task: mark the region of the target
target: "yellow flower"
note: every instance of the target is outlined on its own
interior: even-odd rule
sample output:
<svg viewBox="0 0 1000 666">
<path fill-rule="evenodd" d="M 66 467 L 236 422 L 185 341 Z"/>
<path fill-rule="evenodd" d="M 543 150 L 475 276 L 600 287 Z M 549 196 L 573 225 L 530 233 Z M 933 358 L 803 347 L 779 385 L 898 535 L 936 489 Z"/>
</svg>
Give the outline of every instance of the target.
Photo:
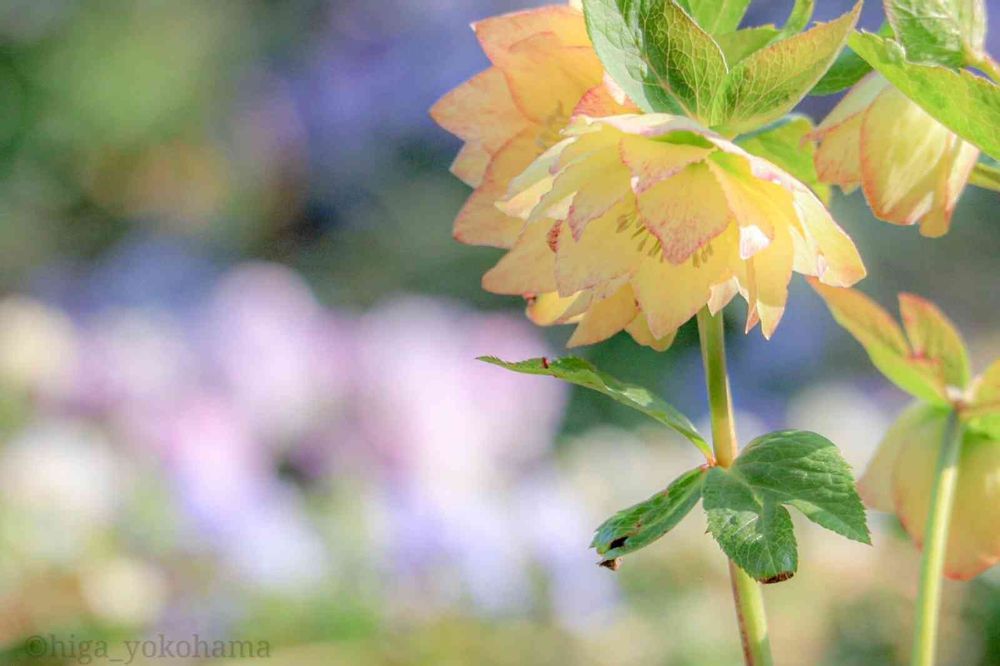
<svg viewBox="0 0 1000 666">
<path fill-rule="evenodd" d="M 820 142 L 815 155 L 816 171 L 822 181 L 840 186 L 847 192 L 860 185 L 873 212 L 879 218 L 899 225 L 912 225 L 919 222 L 921 234 L 932 237 L 943 236 L 948 230 L 952 214 L 978 157 L 979 149 L 961 139 L 934 119 L 894 87 L 881 75 L 873 73 L 857 84 L 831 112 L 811 135 Z"/>
<path fill-rule="evenodd" d="M 918 403 L 906 410 L 887 434 L 857 487 L 867 505 L 876 510 L 895 513 L 915 544 L 920 547 L 924 534 L 936 465 L 948 422 L 948 410 Z M 984 433 L 969 429 L 964 436 L 959 462 L 957 491 L 952 512 L 945 562 L 945 575 L 953 579 L 968 580 L 1000 561 L 1000 473 L 1000 444 Z"/>
<path fill-rule="evenodd" d="M 451 168 L 454 174 L 476 189 L 456 219 L 453 235 L 461 242 L 509 249 L 517 239 L 523 224 L 497 210 L 494 203 L 506 193 L 509 181 L 539 155 L 562 138 L 559 134 L 574 113 L 583 112 L 593 115 L 620 113 L 632 108 L 619 97 L 617 102 L 604 85 L 604 72 L 588 38 L 582 12 L 569 5 L 552 5 L 490 18 L 474 24 L 472 28 L 493 66 L 445 95 L 431 110 L 432 117 L 443 127 L 466 142 Z"/>
<path fill-rule="evenodd" d="M 482 280 L 486 290 L 531 298 L 529 314 L 538 324 L 578 323 L 569 345 L 591 344 L 626 329 L 641 343 L 663 348 L 677 329 L 706 304 L 716 313 L 738 292 L 749 302 L 748 330 L 760 321 L 764 335 L 770 338 L 783 314 L 792 271 L 815 276 L 828 285 L 850 286 L 866 274 L 854 244 L 807 187 L 771 163 L 751 155 L 729 141 L 687 119 L 662 113 L 594 118 L 579 115 L 564 132 L 567 138 L 546 152 L 512 182 L 508 196 L 497 205 L 505 212 L 525 220 L 515 245 Z"/>
</svg>

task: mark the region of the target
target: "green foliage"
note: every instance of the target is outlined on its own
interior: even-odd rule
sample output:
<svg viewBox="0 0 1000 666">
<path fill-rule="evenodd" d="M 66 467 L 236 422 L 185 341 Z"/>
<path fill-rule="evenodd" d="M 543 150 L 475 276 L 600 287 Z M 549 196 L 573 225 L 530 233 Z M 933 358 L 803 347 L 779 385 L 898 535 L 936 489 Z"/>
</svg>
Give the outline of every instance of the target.
<svg viewBox="0 0 1000 666">
<path fill-rule="evenodd" d="M 528 374 L 551 376 L 604 394 L 618 402 L 639 411 L 682 435 L 698 447 L 708 459 L 712 458 L 711 449 L 690 420 L 677 409 L 645 388 L 623 382 L 601 371 L 585 360 L 573 356 L 550 360 L 539 358 L 518 362 L 507 362 L 494 357 L 480 357 L 480 360 L 513 371 Z"/>
<path fill-rule="evenodd" d="M 789 17 L 781 31 L 782 37 L 791 36 L 804 30 L 808 25 L 812 17 L 815 7 L 815 0 L 796 0 Z"/>
<path fill-rule="evenodd" d="M 868 33 L 855 33 L 849 40 L 850 46 L 863 58 L 901 91 L 944 125 L 995 158 L 1000 158 L 1000 103 L 1000 87 L 967 71 L 957 72 L 941 66 L 908 62 L 900 45 L 894 41 Z"/>
<path fill-rule="evenodd" d="M 732 66 L 741 61 L 752 53 L 764 47 L 778 37 L 780 33 L 773 25 L 748 28 L 721 35 L 715 37 L 725 56 L 728 64 Z"/>
<path fill-rule="evenodd" d="M 783 431 L 761 436 L 745 448 L 729 469 L 713 468 L 707 476 L 703 494 L 709 529 L 726 555 L 753 577 L 763 582 L 777 582 L 791 577 L 797 569 L 797 549 L 791 519 L 785 505 L 795 507 L 813 522 L 855 541 L 871 544 L 863 507 L 855 488 L 850 468 L 832 443 L 818 434 L 802 431 Z"/>
<path fill-rule="evenodd" d="M 737 143 L 749 152 L 764 158 L 777 165 L 811 188 L 824 203 L 828 203 L 831 191 L 830 186 L 819 181 L 814 162 L 815 144 L 806 140 L 806 136 L 814 127 L 812 121 L 806 116 L 792 114 L 761 130 L 740 138 Z"/>
<path fill-rule="evenodd" d="M 983 0 L 885 0 L 886 14 L 897 38 L 903 46 L 909 61 L 935 63 L 953 67 L 961 67 L 982 55 L 985 36 L 986 12 Z"/>
<path fill-rule="evenodd" d="M 607 71 L 629 96 L 646 111 L 684 114 L 729 133 L 747 132 L 777 119 L 791 110 L 816 84 L 835 60 L 856 22 L 861 4 L 840 18 L 800 34 L 774 41 L 774 29 L 767 27 L 744 31 L 716 40 L 676 3 L 668 0 L 584 0 L 586 19 L 593 44 Z M 738 25 L 738 7 L 730 17 L 705 22 L 713 30 Z M 793 25 L 807 15 L 809 9 L 800 4 L 793 13 Z M 687 4 L 696 18 L 701 10 Z"/>
<path fill-rule="evenodd" d="M 819 81 L 833 63 L 854 27 L 861 7 L 860 2 L 852 11 L 833 21 L 818 25 L 806 32 L 774 42 L 750 55 L 735 65 L 729 73 L 720 97 L 717 121 L 729 131 L 735 133 L 748 132 L 779 118 L 789 112 Z"/>
<path fill-rule="evenodd" d="M 737 29 L 750 4 L 750 0 L 678 0 L 677 4 L 693 17 L 704 30 L 714 35 L 719 35 L 733 32 Z"/>
<path fill-rule="evenodd" d="M 696 468 L 685 473 L 672 482 L 669 487 L 645 501 L 618 512 L 598 527 L 591 545 L 605 561 L 610 561 L 649 545 L 667 533 L 681 521 L 700 500 L 707 468 Z"/>
<path fill-rule="evenodd" d="M 849 48 L 844 48 L 825 75 L 819 81 L 810 93 L 812 95 L 821 96 L 834 94 L 853 86 L 867 74 L 872 71 L 872 67 L 862 58 Z"/>
<path fill-rule="evenodd" d="M 657 112 L 682 113 L 706 123 L 710 123 L 714 94 L 727 72 L 726 61 L 720 48 L 702 28 L 675 3 L 663 0 L 586 0 L 584 4 L 588 29 L 595 49 L 609 74 L 636 103 L 646 111 Z"/>
</svg>

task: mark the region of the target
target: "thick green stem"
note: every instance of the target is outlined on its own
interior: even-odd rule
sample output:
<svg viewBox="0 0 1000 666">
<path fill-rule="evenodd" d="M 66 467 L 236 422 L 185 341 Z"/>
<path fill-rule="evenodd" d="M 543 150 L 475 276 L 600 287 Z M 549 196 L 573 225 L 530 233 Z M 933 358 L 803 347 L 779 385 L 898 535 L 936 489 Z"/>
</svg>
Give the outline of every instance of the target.
<svg viewBox="0 0 1000 666">
<path fill-rule="evenodd" d="M 723 315 L 712 316 L 707 308 L 702 308 L 697 318 L 710 407 L 714 452 L 717 464 L 722 467 L 729 467 L 737 455 L 737 445 L 731 397 L 726 364 Z M 760 585 L 730 561 L 729 566 L 733 594 L 742 641 L 746 666 L 772 666 L 772 659 L 768 635 L 766 618 Z"/>
<path fill-rule="evenodd" d="M 964 430 L 954 414 L 950 418 L 938 459 L 935 478 L 931 492 L 929 512 L 925 528 L 920 581 L 917 603 L 913 654 L 911 661 L 912 666 L 932 666 L 935 659 L 938 625 L 938 612 L 940 603 L 943 567 L 947 547 L 950 522 L 958 476 L 958 466 Z"/>
</svg>

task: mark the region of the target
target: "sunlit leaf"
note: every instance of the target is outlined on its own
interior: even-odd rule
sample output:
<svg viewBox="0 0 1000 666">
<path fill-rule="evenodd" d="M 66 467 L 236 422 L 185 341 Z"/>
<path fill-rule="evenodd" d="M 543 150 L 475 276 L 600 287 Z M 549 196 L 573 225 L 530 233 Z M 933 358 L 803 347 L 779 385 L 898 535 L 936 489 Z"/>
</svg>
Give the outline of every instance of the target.
<svg viewBox="0 0 1000 666">
<path fill-rule="evenodd" d="M 808 25 L 812 17 L 815 7 L 815 0 L 796 0 L 788 19 L 781 30 L 781 36 L 786 37 L 796 34 L 804 30 Z"/>
<path fill-rule="evenodd" d="M 915 295 L 903 293 L 898 296 L 902 321 L 913 355 L 939 363 L 945 382 L 949 385 L 964 389 L 969 381 L 971 372 L 968 354 L 964 341 L 952 322 L 932 303 Z"/>
<path fill-rule="evenodd" d="M 854 33 L 849 40 L 850 46 L 895 86 L 937 120 L 996 159 L 1000 159 L 1000 94 L 1000 87 L 967 71 L 956 71 L 940 66 L 907 62 L 901 46 L 896 42 L 868 33 Z"/>
<path fill-rule="evenodd" d="M 728 75 L 724 89 L 717 100 L 716 122 L 730 131 L 737 133 L 753 130 L 786 114 L 814 87 L 835 60 L 856 23 L 861 7 L 860 2 L 853 10 L 831 22 L 819 24 L 806 32 L 774 42 L 750 55 L 734 66 Z"/>
<path fill-rule="evenodd" d="M 556 359 L 537 358 L 519 362 L 508 362 L 489 356 L 478 359 L 519 373 L 550 376 L 600 392 L 620 403 L 643 413 L 684 436 L 698 447 L 708 459 L 712 458 L 711 448 L 698 432 L 692 422 L 677 409 L 647 389 L 620 381 L 584 360 L 576 357 L 567 357 Z"/>
<path fill-rule="evenodd" d="M 862 58 L 849 48 L 844 48 L 838 56 L 831 67 L 810 92 L 811 95 L 821 96 L 835 94 L 853 86 L 867 74 L 872 71 L 872 67 Z"/>
<path fill-rule="evenodd" d="M 739 62 L 752 53 L 762 48 L 778 37 L 779 32 L 775 27 L 769 25 L 749 28 L 715 36 L 717 42 L 725 55 L 727 63 L 732 66 Z"/>
<path fill-rule="evenodd" d="M 585 0 L 584 4 L 587 26 L 595 49 L 607 71 L 623 90 L 645 111 L 681 113 L 709 124 L 715 96 L 727 74 L 727 66 L 722 51 L 709 35 L 681 8 L 668 0 Z"/>
<path fill-rule="evenodd" d="M 855 337 L 864 347 L 875 366 L 891 381 L 908 393 L 931 403 L 946 406 L 950 404 L 946 396 L 944 382 L 939 366 L 914 357 L 909 343 L 899 325 L 882 307 L 857 290 L 825 286 L 814 279 L 809 279 L 810 284 L 823 297 L 836 321 Z"/>
<path fill-rule="evenodd" d="M 991 365 L 987 369 L 975 382 L 972 398 L 964 412 L 970 419 L 970 427 L 979 431 L 986 433 L 1000 442 L 1000 358 Z"/>
<path fill-rule="evenodd" d="M 959 68 L 965 64 L 967 55 L 977 56 L 982 53 L 985 35 L 986 13 L 983 0 L 885 0 L 886 15 L 898 39 L 902 44 L 910 61 L 937 63 Z"/>
<path fill-rule="evenodd" d="M 750 4 L 750 0 L 678 0 L 678 4 L 693 17 L 704 30 L 714 35 L 718 35 L 732 32 L 737 29 Z"/>
<path fill-rule="evenodd" d="M 645 501 L 618 512 L 598 527 L 591 545 L 606 562 L 640 549 L 654 542 L 676 526 L 690 511 L 701 498 L 703 484 L 707 471 L 705 467 L 688 471 L 679 477 L 667 488 Z"/>
</svg>

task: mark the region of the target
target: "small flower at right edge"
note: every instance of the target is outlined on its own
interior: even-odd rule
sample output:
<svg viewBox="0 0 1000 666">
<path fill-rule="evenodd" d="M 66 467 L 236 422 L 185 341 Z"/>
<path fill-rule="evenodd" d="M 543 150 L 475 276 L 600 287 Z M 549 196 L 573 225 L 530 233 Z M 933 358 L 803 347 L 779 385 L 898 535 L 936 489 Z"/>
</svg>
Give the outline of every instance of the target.
<svg viewBox="0 0 1000 666">
<path fill-rule="evenodd" d="M 920 234 L 930 237 L 940 237 L 948 232 L 953 211 L 979 156 L 979 150 L 946 128 L 877 73 L 871 73 L 855 85 L 810 135 L 818 144 L 814 159 L 818 177 L 822 182 L 837 185 L 849 193 L 859 186 L 876 218 L 899 225 L 920 224 Z"/>
<path fill-rule="evenodd" d="M 945 562 L 945 576 L 958 580 L 969 580 L 1000 561 L 1000 358 L 978 377 L 972 379 L 968 353 L 959 332 L 934 304 L 912 294 L 899 294 L 902 328 L 884 309 L 858 290 L 832 287 L 810 280 L 815 290 L 824 298 L 835 319 L 863 345 L 875 366 L 894 384 L 918 399 L 891 426 L 858 484 L 858 491 L 869 508 L 895 514 L 917 547 L 921 547 L 938 457 L 952 411 L 958 416 L 964 431 L 960 457 L 957 486 Z"/>
</svg>

